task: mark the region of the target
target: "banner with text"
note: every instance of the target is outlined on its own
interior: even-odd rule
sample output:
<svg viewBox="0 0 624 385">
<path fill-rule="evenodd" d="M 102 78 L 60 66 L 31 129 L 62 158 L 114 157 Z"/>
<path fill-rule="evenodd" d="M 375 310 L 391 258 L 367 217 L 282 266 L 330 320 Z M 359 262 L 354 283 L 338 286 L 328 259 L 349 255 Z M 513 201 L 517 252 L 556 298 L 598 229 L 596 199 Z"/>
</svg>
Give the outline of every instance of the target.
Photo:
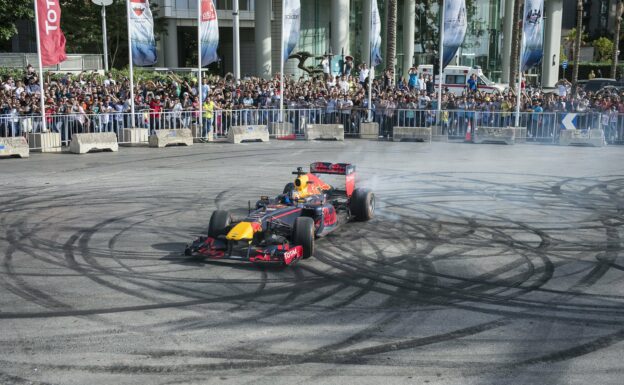
<svg viewBox="0 0 624 385">
<path fill-rule="evenodd" d="M 459 48 L 462 44 L 466 35 L 467 25 L 466 9 L 465 0 L 446 0 L 445 3 L 443 51 L 443 67 L 447 66 L 455 56 Z"/>
<path fill-rule="evenodd" d="M 544 0 L 525 0 L 524 9 L 522 44 L 522 50 L 521 63 L 522 71 L 526 71 L 532 67 L 537 65 L 541 62 L 543 54 L 543 12 Z"/>
<path fill-rule="evenodd" d="M 217 54 L 217 50 L 219 42 L 219 34 L 217 14 L 213 0 L 201 0 L 201 67 L 220 60 Z"/>
<path fill-rule="evenodd" d="M 382 60 L 381 51 L 381 22 L 378 7 L 377 0 L 371 0 L 371 29 L 370 33 L 371 43 L 371 66 L 373 67 L 381 64 Z"/>
<path fill-rule="evenodd" d="M 283 12 L 284 21 L 283 19 L 282 44 L 282 59 L 285 63 L 297 44 L 300 36 L 300 25 L 301 9 L 300 0 L 283 0 L 284 7 Z"/>
<path fill-rule="evenodd" d="M 132 58 L 134 64 L 140 66 L 149 66 L 155 64 L 157 60 L 156 45 L 154 35 L 154 26 L 153 19 L 148 0 L 129 0 L 130 4 L 129 23 L 131 30 Z"/>
<path fill-rule="evenodd" d="M 49 66 L 58 64 L 66 59 L 66 39 L 60 27 L 61 13 L 59 2 L 56 0 L 36 0 L 36 10 L 38 18 L 38 30 L 40 37 L 40 44 L 39 51 L 43 66 Z"/>
</svg>

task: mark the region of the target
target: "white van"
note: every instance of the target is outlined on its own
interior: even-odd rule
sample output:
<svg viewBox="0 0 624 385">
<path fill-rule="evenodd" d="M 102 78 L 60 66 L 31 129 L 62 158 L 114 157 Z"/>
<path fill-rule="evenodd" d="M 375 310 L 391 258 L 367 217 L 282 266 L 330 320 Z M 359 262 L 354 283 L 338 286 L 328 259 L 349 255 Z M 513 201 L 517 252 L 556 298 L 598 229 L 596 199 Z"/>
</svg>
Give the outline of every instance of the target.
<svg viewBox="0 0 624 385">
<path fill-rule="evenodd" d="M 460 95 L 466 91 L 467 83 L 468 79 L 475 73 L 477 76 L 477 82 L 479 91 L 487 93 L 492 93 L 496 91 L 501 92 L 508 88 L 502 84 L 493 82 L 484 75 L 480 67 L 476 66 L 473 67 L 465 66 L 450 65 L 444 68 L 443 74 L 444 80 L 443 87 L 448 88 L 450 92 L 456 95 Z M 423 74 L 427 74 L 431 75 L 433 70 L 433 65 L 419 65 L 417 68 L 419 77 Z M 437 88 L 438 80 L 438 74 L 434 74 L 434 83 Z"/>
</svg>

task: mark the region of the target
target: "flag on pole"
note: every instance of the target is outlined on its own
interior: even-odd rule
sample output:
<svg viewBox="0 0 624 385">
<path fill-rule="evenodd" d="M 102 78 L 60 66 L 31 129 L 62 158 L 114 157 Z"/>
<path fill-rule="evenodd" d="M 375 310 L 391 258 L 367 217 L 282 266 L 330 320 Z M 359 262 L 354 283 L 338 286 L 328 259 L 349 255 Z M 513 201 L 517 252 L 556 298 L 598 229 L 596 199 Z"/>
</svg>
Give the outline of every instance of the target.
<svg viewBox="0 0 624 385">
<path fill-rule="evenodd" d="M 544 0 L 525 0 L 524 9 L 522 44 L 522 50 L 521 63 L 522 71 L 526 71 L 532 67 L 541 63 L 543 52 L 543 12 Z"/>
<path fill-rule="evenodd" d="M 61 11 L 59 2 L 55 0 L 36 0 L 36 11 L 38 14 L 38 29 L 40 40 L 39 52 L 41 57 L 42 65 L 47 66 L 58 64 L 66 59 L 66 51 L 65 47 L 66 39 L 60 27 Z"/>
<path fill-rule="evenodd" d="M 219 35 L 217 14 L 213 0 L 201 0 L 201 66 L 205 66 L 211 63 L 218 61 L 217 49 L 219 42 Z"/>
<path fill-rule="evenodd" d="M 300 0 L 284 0 L 283 4 L 284 4 L 283 14 L 284 20 L 283 19 L 282 42 L 282 58 L 283 62 L 287 61 L 298 42 L 300 34 L 300 23 L 301 9 Z"/>
<path fill-rule="evenodd" d="M 131 30 L 132 60 L 135 65 L 144 66 L 149 66 L 155 64 L 157 59 L 155 39 L 153 29 L 153 19 L 148 0 L 129 0 L 131 9 L 129 24 Z"/>
<path fill-rule="evenodd" d="M 381 22 L 377 2 L 377 0 L 371 0 L 371 29 L 370 33 L 371 39 L 371 67 L 377 66 L 382 63 L 381 50 Z"/>
<path fill-rule="evenodd" d="M 467 23 L 465 0 L 445 0 L 444 19 L 444 28 L 443 51 L 443 67 L 446 67 L 451 61 L 456 54 L 458 49 L 462 44 L 466 35 Z"/>
</svg>

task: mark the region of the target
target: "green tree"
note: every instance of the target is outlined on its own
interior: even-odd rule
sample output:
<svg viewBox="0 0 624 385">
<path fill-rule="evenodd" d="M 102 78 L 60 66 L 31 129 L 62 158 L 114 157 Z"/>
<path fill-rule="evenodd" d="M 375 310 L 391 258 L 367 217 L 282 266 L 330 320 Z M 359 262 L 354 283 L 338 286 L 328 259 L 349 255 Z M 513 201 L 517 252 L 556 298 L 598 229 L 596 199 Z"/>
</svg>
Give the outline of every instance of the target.
<svg viewBox="0 0 624 385">
<path fill-rule="evenodd" d="M 388 69 L 394 70 L 396 62 L 396 45 L 397 23 L 397 0 L 388 0 L 387 5 L 388 9 L 387 22 L 387 35 L 386 56 L 385 60 L 387 64 Z"/>
<path fill-rule="evenodd" d="M 578 32 L 575 39 L 574 44 L 574 63 L 572 75 L 572 83 L 575 88 L 578 81 L 578 72 L 580 56 L 580 51 L 581 43 L 583 32 L 582 18 L 583 12 L 583 0 L 577 0 L 577 26 L 576 28 Z"/>
<path fill-rule="evenodd" d="M 610 73 L 612 78 L 617 78 L 616 70 L 618 62 L 621 25 L 624 1 L 620 0 L 617 2 L 616 13 L 616 20 L 614 36 L 614 41 L 612 51 L 612 62 L 611 69 Z"/>
<path fill-rule="evenodd" d="M 34 19 L 34 2 L 30 0 L 0 0 L 0 41 L 5 41 L 11 39 L 17 32 L 15 21 L 22 19 Z"/>
<path fill-rule="evenodd" d="M 610 62 L 613 51 L 613 42 L 609 39 L 605 37 L 601 37 L 593 41 L 593 47 L 595 48 L 594 57 L 596 61 L 601 62 Z"/>
</svg>

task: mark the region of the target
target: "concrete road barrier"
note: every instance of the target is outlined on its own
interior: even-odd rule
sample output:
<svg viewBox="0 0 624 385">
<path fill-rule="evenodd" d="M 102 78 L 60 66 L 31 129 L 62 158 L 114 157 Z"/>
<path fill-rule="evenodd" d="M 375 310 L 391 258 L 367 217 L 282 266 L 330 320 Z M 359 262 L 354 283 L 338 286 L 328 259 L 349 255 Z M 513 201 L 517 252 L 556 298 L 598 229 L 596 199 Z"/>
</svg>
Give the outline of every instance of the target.
<svg viewBox="0 0 624 385">
<path fill-rule="evenodd" d="M 527 135 L 527 127 L 512 127 L 510 128 L 514 128 L 515 134 L 515 143 L 526 143 Z"/>
<path fill-rule="evenodd" d="M 125 128 L 120 132 L 119 143 L 123 145 L 133 145 L 140 144 L 148 142 L 149 133 L 147 128 Z"/>
<path fill-rule="evenodd" d="M 25 138 L 20 136 L 21 137 L 0 137 L 0 157 L 11 157 L 16 156 L 21 158 L 25 158 L 29 157 L 29 147 L 28 143 Z"/>
<path fill-rule="evenodd" d="M 431 142 L 432 138 L 432 134 L 431 127 L 408 127 L 394 126 L 393 129 L 393 141 L 397 142 L 404 141 L 412 141 L 427 142 Z"/>
<path fill-rule="evenodd" d="M 61 143 L 61 134 L 54 132 L 47 132 L 45 133 L 32 133 L 28 134 L 28 140 L 29 146 L 32 151 L 43 152 L 47 153 L 52 152 L 62 152 Z"/>
<path fill-rule="evenodd" d="M 256 141 L 269 142 L 269 133 L 267 125 L 250 125 L 248 126 L 232 126 L 228 133 L 228 142 L 236 144 L 240 143 L 244 141 Z"/>
<path fill-rule="evenodd" d="M 305 140 L 315 140 L 319 139 L 324 140 L 331 140 L 344 141 L 344 128 L 342 124 L 307 124 L 305 131 Z"/>
<path fill-rule="evenodd" d="M 160 130 L 156 130 L 154 134 L 150 135 L 148 140 L 149 144 L 149 147 L 160 148 L 173 145 L 182 145 L 191 146 L 193 143 L 193 138 L 192 133 L 190 129 L 162 129 Z"/>
<path fill-rule="evenodd" d="M 213 142 L 214 140 L 214 131 L 212 131 L 208 132 L 208 136 L 206 137 L 202 137 L 202 131 L 201 127 L 197 124 L 192 123 L 190 127 L 192 134 L 194 143 L 198 143 Z M 214 124 L 210 129 L 214 130 Z"/>
<path fill-rule="evenodd" d="M 376 122 L 369 122 L 367 123 L 361 123 L 360 126 L 360 130 L 359 137 L 363 139 L 371 139 L 378 140 L 379 138 L 379 124 Z"/>
<path fill-rule="evenodd" d="M 476 128 L 472 138 L 473 142 L 478 144 L 485 143 L 504 143 L 510 145 L 515 144 L 515 127 L 485 127 L 481 126 Z"/>
<path fill-rule="evenodd" d="M 601 147 L 605 145 L 604 131 L 601 129 L 593 129 L 589 130 L 563 130 L 560 132 L 559 145 L 571 145 L 590 146 Z"/>
<path fill-rule="evenodd" d="M 107 151 L 118 152 L 118 143 L 116 134 L 112 132 L 107 132 L 105 133 L 95 133 L 73 134 L 70 144 L 70 152 L 78 154 L 82 154 L 94 151 Z"/>
<path fill-rule="evenodd" d="M 277 122 L 272 122 L 270 125 L 270 134 L 277 139 L 286 140 L 293 140 L 297 138 L 294 132 L 294 128 L 292 123 L 288 122 L 281 123 Z"/>
</svg>

